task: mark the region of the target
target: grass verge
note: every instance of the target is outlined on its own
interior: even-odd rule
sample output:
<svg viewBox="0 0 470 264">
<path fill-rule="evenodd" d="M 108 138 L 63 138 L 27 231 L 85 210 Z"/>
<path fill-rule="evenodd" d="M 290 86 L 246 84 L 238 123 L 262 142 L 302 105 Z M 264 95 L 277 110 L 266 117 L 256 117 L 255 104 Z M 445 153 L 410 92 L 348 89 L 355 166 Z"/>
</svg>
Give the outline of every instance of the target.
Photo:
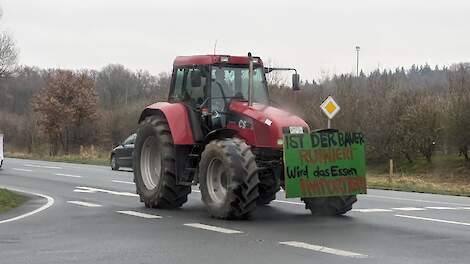
<svg viewBox="0 0 470 264">
<path fill-rule="evenodd" d="M 435 155 L 430 163 L 423 158 L 415 158 L 412 163 L 402 160 L 398 160 L 394 161 L 394 173 L 390 179 L 388 174 L 389 168 L 389 163 L 385 162 L 380 164 L 368 164 L 368 172 L 367 179 L 369 188 L 396 190 L 412 192 L 416 192 L 466 196 L 470 196 L 470 163 L 457 155 Z"/>
<path fill-rule="evenodd" d="M 455 177 L 451 178 L 447 177 L 439 177 L 428 175 L 408 175 L 404 176 L 394 175 L 390 180 L 388 175 L 369 175 L 367 177 L 368 188 L 414 192 L 427 193 L 451 195 L 464 196 L 470 196 L 470 181 L 462 177 Z"/>
<path fill-rule="evenodd" d="M 24 196 L 18 194 L 5 189 L 0 189 L 0 213 L 2 213 L 11 209 L 19 206 L 28 200 L 28 198 Z"/>
<path fill-rule="evenodd" d="M 109 157 L 102 155 L 96 157 L 92 157 L 80 155 L 66 155 L 52 156 L 32 154 L 18 153 L 5 153 L 5 157 L 24 159 L 40 160 L 47 161 L 63 162 L 72 163 L 82 164 L 99 165 L 109 165 Z"/>
</svg>

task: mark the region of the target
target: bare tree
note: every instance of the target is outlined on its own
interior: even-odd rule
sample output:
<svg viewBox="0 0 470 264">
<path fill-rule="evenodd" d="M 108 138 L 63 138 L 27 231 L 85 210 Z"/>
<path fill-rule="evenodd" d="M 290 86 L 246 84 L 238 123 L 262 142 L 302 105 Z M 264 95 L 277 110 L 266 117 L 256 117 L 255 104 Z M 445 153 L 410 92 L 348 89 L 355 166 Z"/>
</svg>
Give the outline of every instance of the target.
<svg viewBox="0 0 470 264">
<path fill-rule="evenodd" d="M 16 47 L 15 42 L 12 37 L 5 31 L 0 33 L 0 77 L 4 78 L 10 75 L 14 72 L 16 68 L 18 55 L 18 51 Z"/>
</svg>

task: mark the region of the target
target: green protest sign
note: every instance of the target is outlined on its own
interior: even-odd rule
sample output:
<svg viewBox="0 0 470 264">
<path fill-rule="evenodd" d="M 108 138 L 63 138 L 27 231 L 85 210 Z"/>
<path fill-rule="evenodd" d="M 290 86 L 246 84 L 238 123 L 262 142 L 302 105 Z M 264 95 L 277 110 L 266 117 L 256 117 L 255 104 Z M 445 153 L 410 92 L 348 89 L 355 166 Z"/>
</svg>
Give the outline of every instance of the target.
<svg viewBox="0 0 470 264">
<path fill-rule="evenodd" d="M 310 134 L 285 134 L 283 147 L 284 145 L 285 190 L 287 198 L 304 197 L 325 197 L 330 196 L 353 195 L 362 193 L 366 193 L 366 181 L 365 177 L 366 173 L 365 162 L 364 139 L 362 133 L 356 132 L 331 131 L 326 131 L 314 132 Z"/>
</svg>

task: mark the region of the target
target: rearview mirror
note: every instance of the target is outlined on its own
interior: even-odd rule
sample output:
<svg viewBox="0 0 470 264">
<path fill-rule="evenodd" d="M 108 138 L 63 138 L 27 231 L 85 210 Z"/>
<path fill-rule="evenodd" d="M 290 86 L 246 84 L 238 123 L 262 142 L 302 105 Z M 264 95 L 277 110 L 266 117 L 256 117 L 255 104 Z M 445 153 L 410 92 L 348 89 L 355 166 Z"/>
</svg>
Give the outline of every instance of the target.
<svg viewBox="0 0 470 264">
<path fill-rule="evenodd" d="M 191 86 L 194 87 L 200 87 L 201 85 L 202 80 L 201 71 L 198 69 L 193 69 L 191 72 L 190 76 L 191 80 Z"/>
<path fill-rule="evenodd" d="M 292 89 L 295 91 L 300 90 L 300 75 L 296 73 L 292 75 Z"/>
</svg>

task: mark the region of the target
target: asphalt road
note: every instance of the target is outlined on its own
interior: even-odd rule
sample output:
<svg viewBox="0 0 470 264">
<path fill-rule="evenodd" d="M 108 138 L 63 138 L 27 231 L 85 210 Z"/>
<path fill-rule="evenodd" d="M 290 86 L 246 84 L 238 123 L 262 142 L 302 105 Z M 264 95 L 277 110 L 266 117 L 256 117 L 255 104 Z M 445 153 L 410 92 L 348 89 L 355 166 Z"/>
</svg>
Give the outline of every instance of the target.
<svg viewBox="0 0 470 264">
<path fill-rule="evenodd" d="M 49 196 L 53 199 L 53 203 L 46 209 L 30 216 L 9 222 L 2 222 L 9 218 L 25 213 L 46 204 L 47 198 L 35 198 L 22 207 L 0 216 L 0 263 L 219 263 L 432 263 L 470 263 L 470 198 L 438 195 L 372 190 L 366 195 L 361 195 L 353 210 L 343 217 L 312 217 L 298 199 L 284 199 L 281 191 L 277 200 L 270 205 L 258 208 L 251 221 L 225 221 L 212 219 L 205 210 L 195 186 L 188 202 L 180 210 L 166 210 L 146 209 L 136 196 L 132 171 L 111 171 L 109 167 L 13 159 L 6 159 L 4 169 L 0 171 L 0 186 L 19 189 Z"/>
</svg>

